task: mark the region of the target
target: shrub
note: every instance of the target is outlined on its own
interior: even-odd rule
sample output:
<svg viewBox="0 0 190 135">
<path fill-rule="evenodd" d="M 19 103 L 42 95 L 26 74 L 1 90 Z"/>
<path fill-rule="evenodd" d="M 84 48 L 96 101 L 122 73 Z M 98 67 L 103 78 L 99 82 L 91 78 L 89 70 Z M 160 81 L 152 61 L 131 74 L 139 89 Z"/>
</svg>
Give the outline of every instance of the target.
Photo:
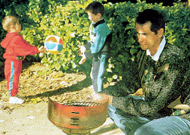
<svg viewBox="0 0 190 135">
<path fill-rule="evenodd" d="M 49 35 L 57 35 L 63 38 L 64 44 L 64 48 L 59 55 L 45 54 L 40 57 L 37 55 L 34 57 L 27 57 L 27 60 L 31 61 L 35 60 L 39 60 L 48 67 L 53 70 L 60 70 L 64 72 L 77 72 L 83 70 L 87 70 L 82 66 L 78 65 L 79 60 L 80 58 L 77 54 L 78 49 L 77 45 L 82 45 L 86 43 L 89 39 L 89 26 L 91 22 L 88 19 L 88 17 L 84 10 L 84 9 L 91 0 L 72 1 L 50 0 L 43 1 L 37 0 L 30 0 L 24 3 L 21 2 L 12 4 L 11 9 L 15 8 L 14 9 L 15 13 L 21 17 L 23 27 L 22 34 L 27 41 L 32 44 L 38 47 L 43 45 L 45 38 Z M 166 30 L 165 34 L 167 38 L 167 41 L 173 45 L 176 45 L 184 50 L 184 53 L 188 53 L 187 54 L 188 59 L 190 55 L 189 51 L 190 37 L 189 39 L 190 31 L 190 8 L 184 6 L 180 3 L 175 3 L 171 7 L 160 4 L 148 4 L 139 0 L 137 3 L 126 2 L 114 3 L 116 4 L 108 3 L 104 4 L 105 8 L 105 15 L 104 17 L 106 21 L 113 33 L 112 38 L 111 49 L 108 67 L 107 70 L 106 77 L 108 81 L 118 80 L 122 79 L 122 75 L 126 70 L 129 65 L 130 67 L 130 62 L 135 60 L 137 52 L 140 48 L 137 40 L 135 26 L 135 20 L 137 13 L 145 9 L 150 8 L 156 9 L 164 14 L 167 22 L 166 26 Z M 4 13 L 4 10 L 0 10 L 3 14 L 10 14 L 10 10 L 6 8 Z M 2 38 L 6 35 L 3 31 L 0 37 Z M 0 55 L 2 56 L 2 49 L 0 46 Z M 2 61 L 2 57 L 0 56 L 0 61 Z"/>
</svg>

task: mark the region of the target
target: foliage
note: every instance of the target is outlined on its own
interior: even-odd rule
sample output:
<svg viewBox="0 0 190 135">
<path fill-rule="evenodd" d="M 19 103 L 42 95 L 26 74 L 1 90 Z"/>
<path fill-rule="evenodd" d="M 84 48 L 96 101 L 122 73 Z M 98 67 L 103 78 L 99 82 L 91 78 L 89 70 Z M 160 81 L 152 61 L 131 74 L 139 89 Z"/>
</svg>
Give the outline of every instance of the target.
<svg viewBox="0 0 190 135">
<path fill-rule="evenodd" d="M 134 59 L 136 58 L 136 54 L 140 48 L 138 42 L 136 35 L 135 24 L 135 19 L 137 15 L 137 13 L 149 8 L 155 9 L 163 13 L 167 22 L 165 36 L 167 37 L 167 41 L 173 45 L 175 45 L 183 49 L 185 54 L 187 52 L 188 58 L 190 54 L 188 51 L 190 46 L 189 40 L 190 40 L 189 36 L 190 28 L 189 29 L 190 23 L 190 15 L 189 8 L 185 7 L 180 3 L 174 3 L 174 6 L 169 7 L 163 6 L 162 7 L 162 3 L 160 4 L 148 4 L 144 2 L 138 1 L 138 3 L 134 4 L 130 2 L 117 3 L 113 5 L 108 3 L 105 6 L 108 11 L 106 15 L 106 19 L 109 25 L 113 32 L 113 41 L 111 45 L 112 50 L 111 51 L 111 56 L 109 60 L 109 63 L 107 71 L 108 71 L 106 76 L 110 82 L 114 79 L 122 79 L 122 76 L 125 71 L 130 64 L 130 62 L 135 60 Z"/>
<path fill-rule="evenodd" d="M 25 2 L 18 2 L 14 1 L 4 6 L 4 10 L 0 10 L 3 16 L 14 13 L 18 15 L 21 19 L 22 27 L 23 29 L 21 33 L 28 42 L 39 47 L 43 45 L 45 38 L 49 35 L 57 35 L 63 38 L 64 44 L 64 49 L 59 54 L 55 55 L 49 54 L 37 55 L 34 57 L 27 57 L 28 62 L 29 61 L 41 60 L 42 63 L 53 70 L 57 70 L 65 72 L 77 72 L 81 70 L 86 70 L 84 66 L 78 65 L 78 63 L 81 57 L 77 54 L 78 49 L 77 45 L 84 45 L 89 39 L 89 28 L 90 22 L 87 15 L 84 10 L 88 3 L 92 2 L 94 0 L 81 0 L 77 1 L 59 0 L 29 0 Z M 138 0 L 138 3 L 122 2 L 113 4 L 111 3 L 105 3 L 105 13 L 104 17 L 113 33 L 112 38 L 110 57 L 106 75 L 108 81 L 118 80 L 122 79 L 123 72 L 130 66 L 130 62 L 135 60 L 136 54 L 140 48 L 137 40 L 135 26 L 135 18 L 138 12 L 148 8 L 156 9 L 163 13 L 167 21 L 165 34 L 169 43 L 176 45 L 182 48 L 189 58 L 190 54 L 189 51 L 190 19 L 190 8 L 185 7 L 180 3 L 176 3 L 171 7 L 160 4 L 147 4 L 146 2 Z M 0 38 L 3 39 L 6 33 L 2 30 Z M 2 56 L 3 49 L 0 46 L 0 55 Z M 3 57 L 0 57 L 0 61 L 2 61 Z"/>
</svg>

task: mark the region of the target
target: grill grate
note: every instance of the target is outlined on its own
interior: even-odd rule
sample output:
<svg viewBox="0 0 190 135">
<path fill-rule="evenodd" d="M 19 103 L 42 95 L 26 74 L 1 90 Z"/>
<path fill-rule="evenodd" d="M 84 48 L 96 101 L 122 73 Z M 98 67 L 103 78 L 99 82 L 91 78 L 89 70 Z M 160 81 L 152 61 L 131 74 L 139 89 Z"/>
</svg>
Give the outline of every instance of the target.
<svg viewBox="0 0 190 135">
<path fill-rule="evenodd" d="M 62 105 L 75 106 L 85 107 L 92 106 L 97 106 L 101 104 L 102 103 L 92 102 L 75 102 L 71 103 L 67 103 Z"/>
</svg>

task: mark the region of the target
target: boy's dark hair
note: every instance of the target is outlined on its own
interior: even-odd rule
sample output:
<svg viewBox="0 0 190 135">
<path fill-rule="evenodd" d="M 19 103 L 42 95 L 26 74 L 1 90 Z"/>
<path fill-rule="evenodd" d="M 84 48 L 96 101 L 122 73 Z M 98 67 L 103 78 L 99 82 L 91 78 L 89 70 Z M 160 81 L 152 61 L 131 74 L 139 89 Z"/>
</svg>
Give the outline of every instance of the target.
<svg viewBox="0 0 190 135">
<path fill-rule="evenodd" d="M 150 21 L 152 25 L 151 26 L 151 31 L 155 33 L 156 35 L 157 33 L 157 31 L 162 28 L 163 28 L 165 32 L 165 21 L 163 15 L 157 11 L 153 9 L 148 9 L 144 10 L 145 11 L 139 13 L 136 19 L 136 23 L 140 24 L 144 24 Z"/>
<path fill-rule="evenodd" d="M 103 16 L 104 14 L 104 7 L 100 2 L 94 1 L 88 5 L 85 9 L 85 10 L 90 12 L 96 15 L 99 13 Z"/>
</svg>

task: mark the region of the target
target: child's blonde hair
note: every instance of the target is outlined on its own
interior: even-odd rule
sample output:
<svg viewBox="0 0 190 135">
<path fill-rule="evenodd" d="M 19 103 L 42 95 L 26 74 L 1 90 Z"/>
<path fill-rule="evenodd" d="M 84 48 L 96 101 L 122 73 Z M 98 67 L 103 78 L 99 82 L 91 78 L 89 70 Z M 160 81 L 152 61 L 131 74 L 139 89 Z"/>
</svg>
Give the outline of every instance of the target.
<svg viewBox="0 0 190 135">
<path fill-rule="evenodd" d="M 11 15 L 9 16 L 7 16 L 3 19 L 2 24 L 4 30 L 8 31 L 12 25 L 20 24 L 19 23 L 19 18 L 15 16 Z"/>
</svg>

